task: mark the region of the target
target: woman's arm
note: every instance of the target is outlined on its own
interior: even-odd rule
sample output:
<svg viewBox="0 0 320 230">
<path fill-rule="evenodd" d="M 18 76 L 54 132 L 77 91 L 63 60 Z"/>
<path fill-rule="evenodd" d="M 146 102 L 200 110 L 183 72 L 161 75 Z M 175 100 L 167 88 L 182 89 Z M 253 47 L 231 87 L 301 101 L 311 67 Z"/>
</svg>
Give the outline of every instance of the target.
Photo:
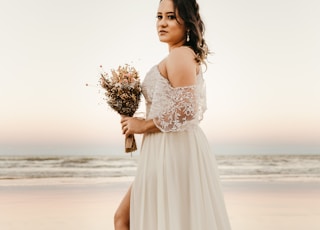
<svg viewBox="0 0 320 230">
<path fill-rule="evenodd" d="M 160 131 L 156 126 L 153 121 L 154 120 L 147 120 L 139 118 L 123 116 L 121 119 L 121 122 L 123 134 L 124 134 L 127 136 L 131 134 L 136 134 L 151 133 L 160 132 Z"/>
<path fill-rule="evenodd" d="M 169 56 L 159 65 L 159 69 L 164 77 L 169 81 L 171 87 L 168 87 L 166 81 L 159 81 L 157 89 L 161 90 L 155 90 L 153 94 L 153 99 L 152 106 L 150 110 L 150 114 L 153 119 L 154 124 L 163 132 L 174 132 L 183 130 L 196 121 L 198 109 L 198 100 L 199 94 L 197 86 L 197 73 L 199 70 L 199 65 L 194 61 L 195 56 L 194 52 L 188 47 L 181 47 L 171 50 Z"/>
</svg>

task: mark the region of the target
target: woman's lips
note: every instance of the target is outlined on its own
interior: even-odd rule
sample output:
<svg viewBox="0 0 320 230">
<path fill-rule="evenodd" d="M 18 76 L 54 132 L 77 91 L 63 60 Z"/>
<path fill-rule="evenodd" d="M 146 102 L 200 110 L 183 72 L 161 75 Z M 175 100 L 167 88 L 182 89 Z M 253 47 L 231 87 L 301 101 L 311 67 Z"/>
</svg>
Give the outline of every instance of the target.
<svg viewBox="0 0 320 230">
<path fill-rule="evenodd" d="M 168 32 L 164 30 L 160 30 L 159 33 L 161 35 L 166 34 Z"/>
</svg>

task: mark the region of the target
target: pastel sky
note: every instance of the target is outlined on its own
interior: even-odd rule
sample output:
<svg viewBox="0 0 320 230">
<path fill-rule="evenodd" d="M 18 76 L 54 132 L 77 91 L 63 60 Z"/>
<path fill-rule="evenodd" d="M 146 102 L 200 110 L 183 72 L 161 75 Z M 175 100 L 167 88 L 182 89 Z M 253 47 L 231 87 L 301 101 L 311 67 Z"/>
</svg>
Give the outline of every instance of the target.
<svg viewBox="0 0 320 230">
<path fill-rule="evenodd" d="M 98 67 L 101 63 L 107 70 L 125 63 L 133 64 L 139 71 L 142 79 L 149 69 L 168 54 L 167 46 L 159 42 L 155 28 L 158 0 L 123 0 L 119 1 L 97 0 L 27 0 L 0 0 L 0 99 L 0 154 L 108 154 L 123 148 L 123 137 L 121 133 L 118 115 L 107 108 L 102 93 L 97 85 L 99 77 Z M 209 57 L 208 69 L 205 73 L 207 87 L 208 109 L 201 125 L 214 149 L 218 153 L 320 153 L 320 2 L 315 0 L 270 0 L 266 1 L 248 0 L 233 0 L 227 1 L 209 0 L 199 0 L 200 8 L 206 27 L 206 40 L 214 54 Z"/>
</svg>

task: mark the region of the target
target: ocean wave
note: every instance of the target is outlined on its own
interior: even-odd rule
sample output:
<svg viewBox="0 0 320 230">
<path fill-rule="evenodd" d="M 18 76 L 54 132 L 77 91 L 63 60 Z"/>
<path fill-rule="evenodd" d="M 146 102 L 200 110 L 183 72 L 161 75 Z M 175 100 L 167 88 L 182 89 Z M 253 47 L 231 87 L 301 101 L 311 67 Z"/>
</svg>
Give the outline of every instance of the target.
<svg viewBox="0 0 320 230">
<path fill-rule="evenodd" d="M 138 156 L 130 157 L 131 156 L 119 157 L 95 156 L 0 156 L 0 180 L 30 179 L 61 178 L 94 178 L 131 177 L 135 175 L 136 170 L 139 158 Z M 225 155 L 223 156 L 216 156 L 220 175 L 222 179 L 243 179 L 247 178 L 268 179 L 266 180 L 283 178 L 284 179 L 320 179 L 320 155 L 251 155 L 233 156 Z"/>
</svg>

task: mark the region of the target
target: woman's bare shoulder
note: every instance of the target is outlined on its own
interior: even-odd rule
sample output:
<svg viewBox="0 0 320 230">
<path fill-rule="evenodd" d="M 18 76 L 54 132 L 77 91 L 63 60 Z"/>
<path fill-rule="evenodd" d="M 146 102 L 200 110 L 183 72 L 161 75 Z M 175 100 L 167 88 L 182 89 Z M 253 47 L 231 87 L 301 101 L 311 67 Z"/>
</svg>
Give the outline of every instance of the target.
<svg viewBox="0 0 320 230">
<path fill-rule="evenodd" d="M 190 48 L 186 46 L 182 46 L 180 47 L 179 47 L 172 49 L 168 56 L 168 59 L 171 60 L 177 60 L 190 61 L 195 63 L 194 60 L 194 59 L 196 56 L 193 50 Z"/>
<path fill-rule="evenodd" d="M 195 60 L 195 55 L 193 51 L 193 50 L 188 47 L 184 46 L 180 47 L 179 47 L 172 50 L 171 51 L 166 60 L 166 70 L 168 77 L 169 80 L 173 86 L 185 86 L 194 84 L 196 79 L 198 65 Z"/>
</svg>

